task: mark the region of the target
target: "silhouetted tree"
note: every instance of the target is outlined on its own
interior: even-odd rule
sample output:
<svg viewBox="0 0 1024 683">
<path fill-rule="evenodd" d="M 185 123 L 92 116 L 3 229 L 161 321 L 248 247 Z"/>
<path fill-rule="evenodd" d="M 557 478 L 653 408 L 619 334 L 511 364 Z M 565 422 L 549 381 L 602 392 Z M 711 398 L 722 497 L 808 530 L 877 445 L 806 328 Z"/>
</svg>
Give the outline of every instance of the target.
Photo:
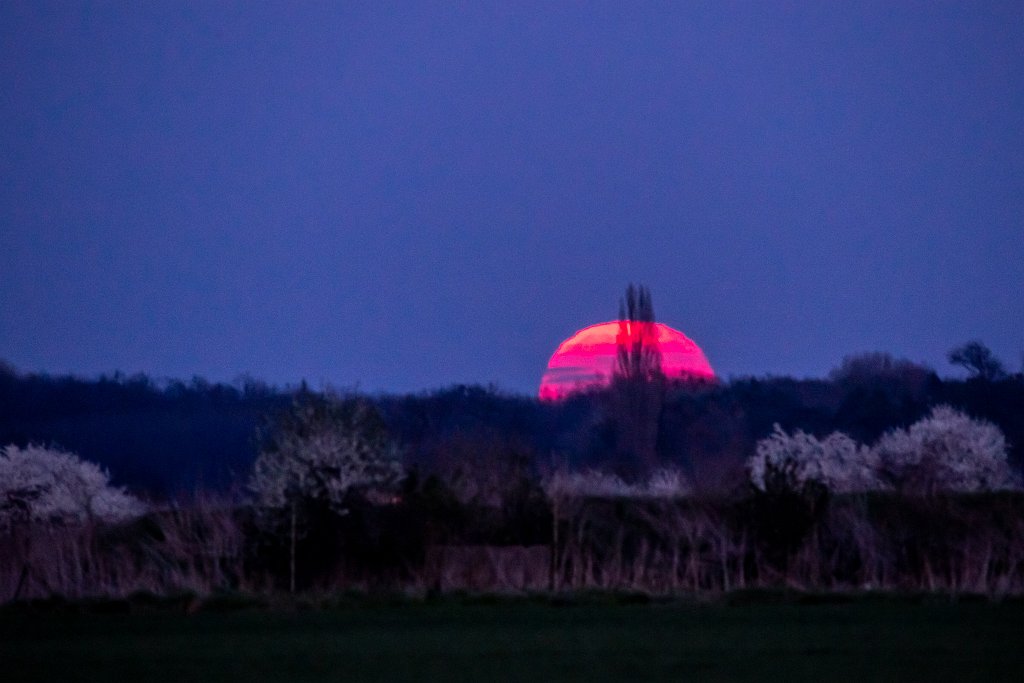
<svg viewBox="0 0 1024 683">
<path fill-rule="evenodd" d="M 654 381 L 662 378 L 661 362 L 662 358 L 658 340 L 658 333 L 651 296 L 646 287 L 629 284 L 625 297 L 620 302 L 617 340 L 617 360 L 615 376 L 618 380 Z"/>
<path fill-rule="evenodd" d="M 611 386 L 616 434 L 616 444 L 619 469 L 630 475 L 646 474 L 657 467 L 658 426 L 665 393 L 665 383 L 661 365 L 661 354 L 651 295 L 647 288 L 630 284 L 620 304 L 619 327 L 617 338 L 617 360 Z"/>
<path fill-rule="evenodd" d="M 982 380 L 991 381 L 1002 379 L 1006 376 L 1006 371 L 1001 361 L 983 344 L 979 341 L 971 341 L 951 350 L 948 355 L 948 359 L 951 364 L 962 366 L 974 377 Z"/>
<path fill-rule="evenodd" d="M 940 382 L 938 376 L 928 367 L 884 353 L 875 352 L 848 356 L 829 375 L 839 402 L 829 429 L 837 429 L 864 443 L 873 442 L 892 427 L 908 425 L 923 415 L 934 401 L 929 401 L 929 395 Z"/>
<path fill-rule="evenodd" d="M 897 358 L 888 353 L 876 352 L 847 355 L 839 366 L 830 371 L 829 380 L 844 385 L 870 385 L 884 382 L 902 385 L 913 391 L 917 391 L 926 385 L 934 373 L 930 368 L 903 358 Z"/>
</svg>

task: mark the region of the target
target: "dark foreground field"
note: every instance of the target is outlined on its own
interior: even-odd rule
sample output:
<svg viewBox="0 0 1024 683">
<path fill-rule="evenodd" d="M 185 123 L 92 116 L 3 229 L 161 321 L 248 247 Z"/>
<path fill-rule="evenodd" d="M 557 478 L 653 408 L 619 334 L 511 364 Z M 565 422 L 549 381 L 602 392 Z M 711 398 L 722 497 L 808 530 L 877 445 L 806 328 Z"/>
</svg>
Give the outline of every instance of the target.
<svg viewBox="0 0 1024 683">
<path fill-rule="evenodd" d="M 870 681 L 885 680 L 965 681 L 1021 680 L 1024 662 L 1024 603 L 871 601 L 846 604 L 619 605 L 585 604 L 556 606 L 536 603 L 363 605 L 287 613 L 258 610 L 219 612 L 84 613 L 71 610 L 0 609 L 0 679 L 8 683 L 19 681 L 312 681 L 437 680 L 441 681 L 578 680 L 759 680 Z"/>
</svg>

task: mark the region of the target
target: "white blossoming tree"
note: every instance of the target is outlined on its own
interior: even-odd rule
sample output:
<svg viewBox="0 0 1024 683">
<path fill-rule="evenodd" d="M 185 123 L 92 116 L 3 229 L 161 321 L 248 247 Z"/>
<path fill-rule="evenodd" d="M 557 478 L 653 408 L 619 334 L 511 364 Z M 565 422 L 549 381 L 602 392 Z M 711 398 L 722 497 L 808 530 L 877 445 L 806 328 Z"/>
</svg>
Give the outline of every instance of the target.
<svg viewBox="0 0 1024 683">
<path fill-rule="evenodd" d="M 628 483 L 615 474 L 599 470 L 570 471 L 566 469 L 559 469 L 543 480 L 542 487 L 549 499 L 589 498 L 674 499 L 688 497 L 691 493 L 691 488 L 685 475 L 677 469 L 659 468 L 651 473 L 650 477 L 644 480 L 632 483 Z"/>
<path fill-rule="evenodd" d="M 295 563 L 296 545 L 301 526 L 312 509 L 328 510 L 337 515 L 347 514 L 351 493 L 359 491 L 372 497 L 391 490 L 403 477 L 398 448 L 387 435 L 382 422 L 374 408 L 365 402 L 330 397 L 297 403 L 289 413 L 282 417 L 267 444 L 258 457 L 248 484 L 260 519 L 266 528 L 277 529 L 283 524 L 287 526 L 290 543 L 289 557 L 291 590 L 295 591 Z"/>
<path fill-rule="evenodd" d="M 790 435 L 776 425 L 773 434 L 758 442 L 756 453 L 747 463 L 749 478 L 754 487 L 761 491 L 776 490 L 800 491 L 807 483 L 817 484 L 834 493 L 892 489 L 906 493 L 929 494 L 941 491 L 964 492 L 981 492 L 1017 488 L 1021 483 L 1007 461 L 1007 446 L 1002 432 L 990 423 L 974 419 L 948 406 L 938 406 L 926 417 L 907 428 L 889 431 L 870 449 L 858 444 L 844 434 L 836 432 L 821 440 L 798 430 Z"/>
<path fill-rule="evenodd" d="M 819 485 L 833 493 L 848 493 L 878 488 L 874 455 L 871 450 L 859 445 L 845 433 L 835 432 L 822 439 L 798 430 L 789 435 L 776 423 L 773 433 L 757 443 L 756 452 L 746 464 L 751 484 L 760 491 L 784 490 L 798 492 L 809 484 Z"/>
<path fill-rule="evenodd" d="M 1007 445 L 1000 429 L 990 423 L 974 419 L 948 406 L 938 406 L 926 417 L 906 429 L 893 430 L 883 436 L 874 447 L 881 477 L 899 490 L 914 493 L 933 493 L 937 491 L 980 492 L 1016 488 L 1019 482 L 1007 461 Z"/>
<path fill-rule="evenodd" d="M 76 524 L 90 521 L 121 522 L 135 518 L 145 513 L 145 505 L 123 489 L 110 484 L 108 473 L 95 464 L 81 459 L 76 454 L 31 444 L 23 448 L 10 445 L 0 450 L 0 528 L 9 529 L 21 522 L 29 521 L 62 524 Z"/>
</svg>

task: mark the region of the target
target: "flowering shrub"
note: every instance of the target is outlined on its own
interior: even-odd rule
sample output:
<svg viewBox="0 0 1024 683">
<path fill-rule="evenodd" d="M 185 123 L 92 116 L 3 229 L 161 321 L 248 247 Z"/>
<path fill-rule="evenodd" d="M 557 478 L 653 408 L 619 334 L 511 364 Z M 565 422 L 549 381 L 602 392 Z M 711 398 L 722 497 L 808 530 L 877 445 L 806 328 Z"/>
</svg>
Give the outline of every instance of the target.
<svg viewBox="0 0 1024 683">
<path fill-rule="evenodd" d="M 353 489 L 386 489 L 400 479 L 402 471 L 397 448 L 386 436 L 375 412 L 363 403 L 330 401 L 323 403 L 297 406 L 279 427 L 270 446 L 262 451 L 256 461 L 249 485 L 258 507 L 267 510 L 282 510 L 298 503 L 313 502 L 323 503 L 336 513 L 344 513 L 346 495 Z"/>
<path fill-rule="evenodd" d="M 917 493 L 928 493 L 940 490 L 964 492 L 976 492 L 1015 488 L 1019 483 L 1007 461 L 1007 446 L 1002 432 L 990 423 L 974 419 L 948 406 L 940 406 L 933 409 L 930 415 L 906 429 L 898 429 L 885 434 L 874 447 L 881 478 L 900 490 Z"/>
<path fill-rule="evenodd" d="M 756 454 L 746 463 L 750 481 L 760 491 L 779 490 L 798 491 L 811 482 L 835 493 L 842 493 L 892 488 L 909 493 L 932 493 L 937 491 L 978 492 L 1016 488 L 1020 483 L 1007 462 L 1007 446 L 1002 432 L 992 424 L 974 419 L 948 406 L 938 406 L 928 416 L 909 427 L 888 432 L 870 449 L 859 445 L 843 433 L 836 432 L 822 440 L 798 430 L 791 435 L 776 425 L 773 434 L 757 443 Z"/>
<path fill-rule="evenodd" d="M 305 535 L 307 526 L 312 520 L 349 513 L 349 493 L 359 490 L 371 501 L 385 502 L 394 499 L 387 493 L 401 480 L 402 472 L 397 445 L 388 437 L 379 413 L 365 401 L 327 397 L 296 404 L 288 414 L 281 416 L 272 438 L 258 456 L 248 485 L 254 497 L 257 524 L 273 536 L 280 536 L 281 530 L 287 528 L 289 567 L 289 589 L 294 593 L 297 586 L 298 538 Z"/>
<path fill-rule="evenodd" d="M 821 440 L 798 429 L 790 435 L 777 424 L 770 436 L 758 442 L 755 455 L 748 461 L 747 468 L 750 481 L 759 491 L 799 491 L 809 484 L 819 485 L 832 492 L 841 493 L 867 490 L 878 488 L 873 453 L 841 432 L 835 432 Z"/>
<path fill-rule="evenodd" d="M 634 483 L 628 483 L 615 474 L 593 469 L 577 472 L 561 470 L 546 478 L 542 485 L 549 498 L 559 497 L 578 498 L 676 498 L 688 496 L 691 492 L 688 480 L 683 473 L 676 469 L 662 468 L 654 471 L 646 481 Z"/>
<path fill-rule="evenodd" d="M 120 522 L 140 516 L 147 510 L 143 503 L 120 488 L 110 485 L 108 473 L 95 464 L 81 459 L 75 454 L 32 444 L 23 449 L 12 444 L 0 450 L 0 528 L 9 528 L 20 521 L 37 521 L 66 524 L 89 521 Z"/>
</svg>

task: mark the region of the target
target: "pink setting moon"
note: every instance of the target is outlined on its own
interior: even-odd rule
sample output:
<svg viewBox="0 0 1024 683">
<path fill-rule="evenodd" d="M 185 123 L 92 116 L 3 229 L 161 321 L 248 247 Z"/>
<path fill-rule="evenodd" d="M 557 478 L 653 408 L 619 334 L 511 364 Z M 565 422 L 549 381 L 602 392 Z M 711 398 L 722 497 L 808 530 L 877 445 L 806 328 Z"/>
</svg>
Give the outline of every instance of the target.
<svg viewBox="0 0 1024 683">
<path fill-rule="evenodd" d="M 546 401 L 560 400 L 573 393 L 608 385 L 611 381 L 616 364 L 618 351 L 617 340 L 620 330 L 620 321 L 611 321 L 590 326 L 580 330 L 560 344 L 550 359 L 540 384 L 539 399 Z M 677 380 L 689 379 L 714 380 L 715 374 L 703 352 L 698 345 L 681 332 L 661 323 L 656 323 L 658 345 L 662 356 L 662 371 L 668 379 Z"/>
</svg>

